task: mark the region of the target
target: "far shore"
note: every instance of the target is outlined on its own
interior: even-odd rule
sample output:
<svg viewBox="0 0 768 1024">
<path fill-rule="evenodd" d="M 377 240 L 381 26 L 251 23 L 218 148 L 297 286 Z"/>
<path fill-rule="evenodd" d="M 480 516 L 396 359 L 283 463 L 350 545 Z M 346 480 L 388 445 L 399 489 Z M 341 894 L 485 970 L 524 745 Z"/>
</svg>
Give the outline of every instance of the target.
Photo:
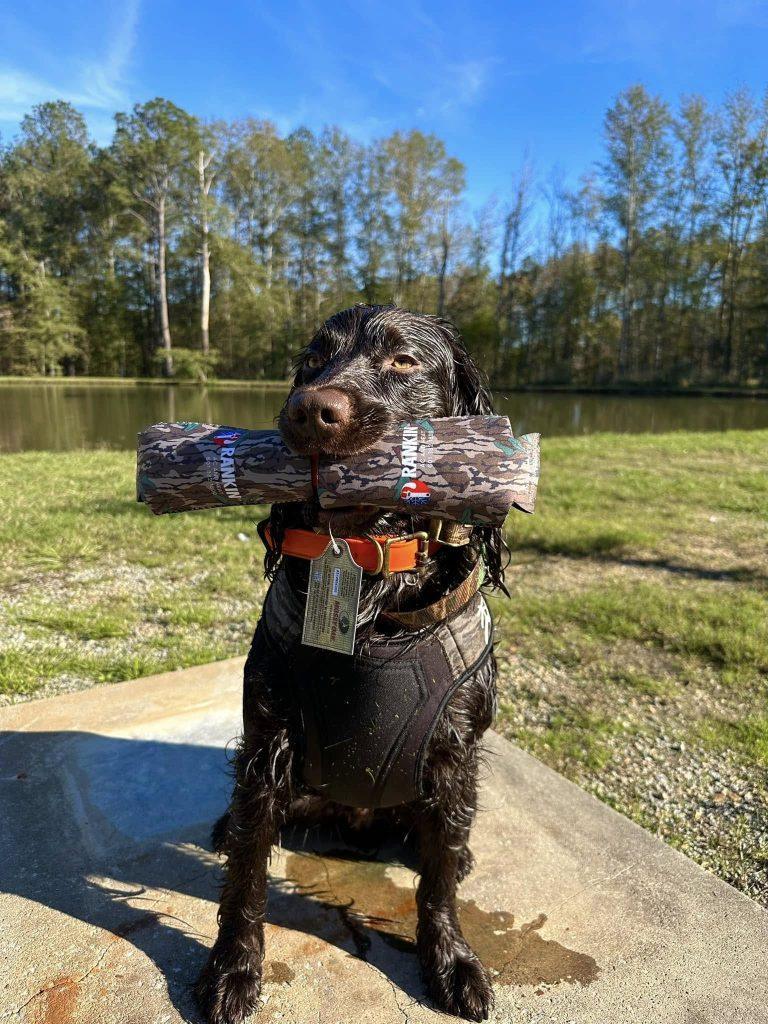
<svg viewBox="0 0 768 1024">
<path fill-rule="evenodd" d="M 696 385 L 685 387 L 676 385 L 644 384 L 616 384 L 601 386 L 553 384 L 519 385 L 492 382 L 491 386 L 495 391 L 529 393 L 598 394 L 623 396 L 665 397 L 768 398 L 768 387 L 746 387 L 731 385 L 708 386 Z M 31 385 L 121 387 L 150 386 L 221 389 L 244 388 L 254 388 L 274 390 L 284 390 L 290 387 L 291 380 L 253 379 L 212 379 L 205 382 L 188 379 L 177 379 L 132 377 L 38 376 L 0 376 L 0 386 L 27 386 Z"/>
<path fill-rule="evenodd" d="M 0 376 L 0 386 L 29 385 L 124 387 L 145 386 L 166 386 L 197 388 L 248 388 L 252 387 L 283 390 L 290 386 L 290 381 L 253 379 L 240 380 L 222 379 L 212 379 L 205 382 L 187 379 L 124 377 L 57 376 L 53 377 L 38 375 L 34 376 Z"/>
</svg>

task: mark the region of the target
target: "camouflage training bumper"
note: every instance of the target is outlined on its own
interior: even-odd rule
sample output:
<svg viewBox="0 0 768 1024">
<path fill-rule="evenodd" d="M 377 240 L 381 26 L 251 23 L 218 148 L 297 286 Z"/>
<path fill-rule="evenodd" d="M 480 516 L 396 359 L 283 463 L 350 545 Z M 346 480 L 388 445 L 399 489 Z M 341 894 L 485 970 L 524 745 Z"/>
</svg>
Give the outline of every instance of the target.
<svg viewBox="0 0 768 1024">
<path fill-rule="evenodd" d="M 337 459 L 320 458 L 314 487 L 310 459 L 289 450 L 278 431 L 255 431 L 197 423 L 161 423 L 146 429 L 138 436 L 137 497 L 158 514 L 237 505 L 308 501 L 316 497 L 323 508 L 330 509 L 364 504 L 446 518 L 467 524 L 501 525 L 511 507 L 533 513 L 539 473 L 539 434 L 513 435 L 506 416 L 475 416 L 455 418 L 422 419 L 396 427 L 363 452 Z"/>
</svg>

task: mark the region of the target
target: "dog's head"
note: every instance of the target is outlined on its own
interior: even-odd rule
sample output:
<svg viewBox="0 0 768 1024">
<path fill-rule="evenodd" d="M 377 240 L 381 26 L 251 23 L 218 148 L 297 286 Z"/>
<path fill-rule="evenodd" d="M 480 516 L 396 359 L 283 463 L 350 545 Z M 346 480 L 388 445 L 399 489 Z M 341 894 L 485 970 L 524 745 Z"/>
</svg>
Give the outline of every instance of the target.
<svg viewBox="0 0 768 1024">
<path fill-rule="evenodd" d="M 440 417 L 490 413 L 491 399 L 479 372 L 449 322 L 395 307 L 359 305 L 338 313 L 325 322 L 299 358 L 293 387 L 279 417 L 279 427 L 289 447 L 302 454 L 348 455 L 366 449 L 389 428 L 402 421 L 425 416 Z"/>
<path fill-rule="evenodd" d="M 491 398 L 483 377 L 451 324 L 445 320 L 391 306 L 358 305 L 328 318 L 298 359 L 293 386 L 277 422 L 288 447 L 299 453 L 343 456 L 367 449 L 386 431 L 402 421 L 424 417 L 460 416 L 492 413 Z M 503 580 L 501 530 L 480 528 L 490 584 L 501 585 Z M 352 516 L 340 529 L 362 525 L 362 518 Z"/>
</svg>

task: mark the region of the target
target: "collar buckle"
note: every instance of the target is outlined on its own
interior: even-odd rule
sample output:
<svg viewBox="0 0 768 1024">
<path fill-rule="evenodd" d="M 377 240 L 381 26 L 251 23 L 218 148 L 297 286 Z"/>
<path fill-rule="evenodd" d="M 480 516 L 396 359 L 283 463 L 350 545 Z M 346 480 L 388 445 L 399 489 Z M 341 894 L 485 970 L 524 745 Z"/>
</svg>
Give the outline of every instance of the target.
<svg viewBox="0 0 768 1024">
<path fill-rule="evenodd" d="M 383 543 L 377 538 L 371 534 L 366 535 L 376 546 L 378 554 L 378 563 L 371 575 L 381 574 L 385 579 L 393 574 L 390 567 L 392 545 L 403 541 L 416 540 L 418 544 L 416 555 L 416 562 L 415 571 L 422 571 L 429 561 L 429 534 L 425 531 L 417 531 L 410 534 L 386 538 Z"/>
<path fill-rule="evenodd" d="M 429 536 L 431 540 L 445 547 L 458 548 L 469 544 L 473 528 L 438 517 L 430 517 L 429 522 Z"/>
</svg>

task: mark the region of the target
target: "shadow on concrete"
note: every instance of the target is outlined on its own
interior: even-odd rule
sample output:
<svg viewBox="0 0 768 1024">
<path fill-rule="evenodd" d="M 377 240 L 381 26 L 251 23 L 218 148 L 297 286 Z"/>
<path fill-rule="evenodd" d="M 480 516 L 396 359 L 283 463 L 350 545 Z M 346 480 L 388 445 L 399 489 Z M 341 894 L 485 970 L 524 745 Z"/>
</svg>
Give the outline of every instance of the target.
<svg viewBox="0 0 768 1024">
<path fill-rule="evenodd" d="M 190 990 L 206 958 L 216 928 L 211 906 L 209 935 L 197 931 L 193 924 L 171 913 L 172 898 L 164 899 L 158 889 L 217 904 L 221 875 L 219 859 L 209 852 L 209 827 L 227 805 L 231 782 L 224 748 L 191 743 L 112 737 L 82 731 L 0 733 L 0 783 L 5 822 L 0 839 L 0 888 L 124 938 L 152 960 L 167 981 L 169 999 L 185 1020 L 200 1022 Z M 316 883 L 315 876 L 299 869 L 291 881 L 272 879 L 267 920 L 271 924 L 316 936 L 376 966 L 414 1000 L 422 991 L 415 959 L 408 946 L 374 941 L 364 914 L 356 914 L 354 898 L 340 897 Z M 361 852 L 343 845 L 343 835 L 333 828 L 288 831 L 284 841 L 294 866 L 325 863 L 312 853 L 333 850 L 334 861 L 377 863 L 383 884 L 387 850 Z M 287 981 L 293 971 L 285 964 L 273 965 L 267 947 L 264 978 Z M 390 933 L 398 935 L 395 921 Z"/>
</svg>

